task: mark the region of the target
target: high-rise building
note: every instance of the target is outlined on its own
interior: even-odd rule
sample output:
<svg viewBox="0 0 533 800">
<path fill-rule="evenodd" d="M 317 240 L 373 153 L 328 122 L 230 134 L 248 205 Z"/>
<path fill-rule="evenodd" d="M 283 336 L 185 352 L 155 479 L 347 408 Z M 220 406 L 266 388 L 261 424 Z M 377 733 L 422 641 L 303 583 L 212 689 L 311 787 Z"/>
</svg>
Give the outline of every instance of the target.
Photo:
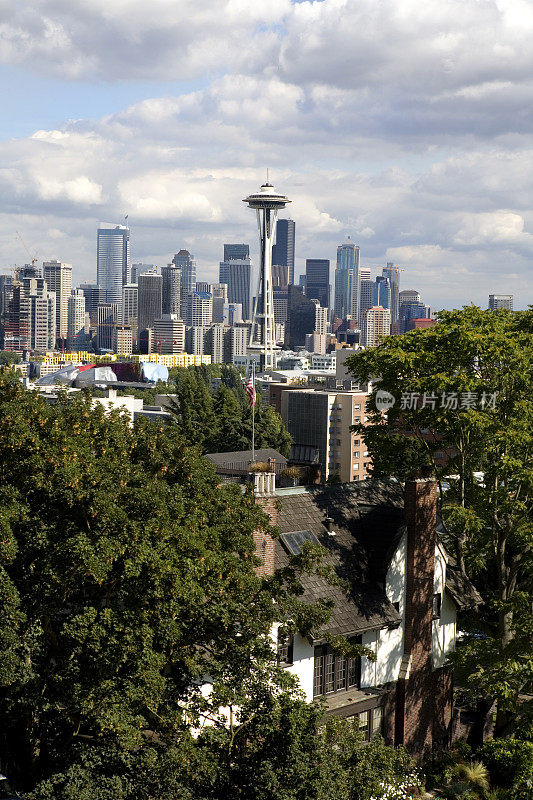
<svg viewBox="0 0 533 800">
<path fill-rule="evenodd" d="M 350 426 L 366 422 L 365 413 L 368 396 L 365 392 L 349 391 L 317 391 L 301 388 L 281 390 L 281 416 L 293 440 L 295 448 L 312 449 L 317 450 L 322 482 L 336 474 L 343 483 L 368 478 L 371 461 L 360 434 L 351 432 Z"/>
<path fill-rule="evenodd" d="M 390 303 L 391 317 L 391 325 L 393 325 L 399 321 L 399 297 L 400 275 L 401 268 L 395 265 L 391 262 L 387 262 L 387 266 L 382 269 L 382 275 L 388 279 L 391 289 L 391 299 Z"/>
<path fill-rule="evenodd" d="M 295 241 L 295 221 L 288 219 L 278 219 L 276 227 L 276 240 L 272 250 L 272 264 L 275 265 L 288 267 L 288 283 L 292 285 L 294 282 Z"/>
<path fill-rule="evenodd" d="M 185 348 L 187 353 L 194 355 L 204 355 L 204 340 L 206 328 L 197 326 L 186 327 L 185 342 Z"/>
<path fill-rule="evenodd" d="M 9 302 L 7 322 L 4 339 L 4 348 L 11 350 L 32 350 L 42 352 L 54 349 L 56 338 L 56 296 L 54 292 L 49 292 L 44 278 L 38 276 L 40 272 L 33 267 L 28 269 L 23 268 L 20 273 L 19 283 L 13 287 L 13 293 Z"/>
<path fill-rule="evenodd" d="M 249 249 L 249 245 L 244 243 L 240 244 L 224 244 L 224 261 L 237 260 L 247 260 L 250 256 Z"/>
<path fill-rule="evenodd" d="M 318 301 L 315 301 L 315 325 L 314 332 L 324 336 L 327 334 L 328 326 L 328 308 L 320 305 Z"/>
<path fill-rule="evenodd" d="M 131 329 L 132 335 L 132 345 L 135 349 L 138 343 L 138 284 L 132 283 L 123 287 L 122 315 L 122 324 Z"/>
<path fill-rule="evenodd" d="M 218 283 L 211 286 L 211 291 L 213 303 L 213 317 L 212 319 L 213 323 L 221 323 L 225 322 L 224 314 L 224 310 L 228 303 L 228 288 L 226 284 L 222 283 Z"/>
<path fill-rule="evenodd" d="M 404 290 L 399 293 L 399 303 L 400 307 L 403 303 L 412 302 L 420 302 L 421 298 L 419 290 L 415 290 L 409 289 L 411 290 Z"/>
<path fill-rule="evenodd" d="M 387 278 L 383 276 L 377 276 L 373 285 L 372 300 L 372 306 L 381 306 L 390 310 L 391 298 L 391 289 L 390 284 Z M 391 318 L 392 320 L 392 313 Z"/>
<path fill-rule="evenodd" d="M 172 263 L 166 266 L 161 268 L 162 284 L 162 314 L 174 314 L 181 315 L 181 288 L 182 278 L 181 269 Z"/>
<path fill-rule="evenodd" d="M 329 283 L 330 267 L 330 261 L 327 259 L 306 259 L 306 296 L 310 299 L 317 299 L 323 308 L 329 308 L 330 302 L 330 287 Z"/>
<path fill-rule="evenodd" d="M 489 294 L 489 310 L 495 310 L 503 308 L 510 310 L 513 310 L 513 295 L 507 294 Z"/>
<path fill-rule="evenodd" d="M 246 355 L 249 335 L 249 324 L 237 324 L 225 329 L 224 334 L 224 363 L 234 363 L 235 356 L 241 357 Z"/>
<path fill-rule="evenodd" d="M 223 320 L 224 324 L 232 326 L 236 325 L 243 322 L 242 309 L 242 305 L 239 303 L 228 303 L 224 305 L 223 312 Z"/>
<path fill-rule="evenodd" d="M 336 315 L 341 319 L 351 316 L 355 320 L 359 320 L 360 290 L 360 248 L 351 241 L 349 236 L 346 242 L 337 247 L 337 261 L 335 275 L 335 297 L 334 310 Z"/>
<path fill-rule="evenodd" d="M 114 332 L 120 317 L 121 306 L 118 302 L 106 303 L 99 304 L 98 309 L 97 344 L 100 350 L 114 351 L 115 344 L 114 337 Z"/>
<path fill-rule="evenodd" d="M 259 355 L 261 370 L 269 370 L 275 368 L 277 347 L 274 316 L 272 274 L 272 261 L 274 224 L 277 218 L 278 212 L 291 202 L 286 196 L 279 194 L 268 181 L 260 187 L 258 192 L 252 194 L 244 199 L 249 208 L 256 211 L 259 235 L 260 257 L 257 294 L 255 300 L 249 346 L 248 349 L 250 356 Z M 286 251 L 289 257 L 289 244 Z"/>
<path fill-rule="evenodd" d="M 286 291 L 288 286 L 289 280 L 288 266 L 284 265 L 278 265 L 272 264 L 272 278 L 274 291 L 277 287 L 278 288 Z"/>
<path fill-rule="evenodd" d="M 0 345 L 1 349 L 6 349 L 4 346 L 4 340 L 5 332 L 8 321 L 8 316 L 9 304 L 13 296 L 14 283 L 14 279 L 12 275 L 0 275 Z"/>
<path fill-rule="evenodd" d="M 67 344 L 69 350 L 77 351 L 86 349 L 85 316 L 86 316 L 85 307 L 85 296 L 82 289 L 74 289 L 68 299 L 67 306 L 68 315 Z"/>
<path fill-rule="evenodd" d="M 68 334 L 68 303 L 71 296 L 72 288 L 72 265 L 55 260 L 43 261 L 43 276 L 45 280 L 49 291 L 55 292 L 56 298 L 56 339 L 66 341 Z"/>
<path fill-rule="evenodd" d="M 371 272 L 370 268 L 360 267 L 360 290 L 359 313 L 359 317 L 358 324 L 361 325 L 365 311 L 372 307 L 373 303 L 373 294 L 374 282 L 370 279 Z"/>
<path fill-rule="evenodd" d="M 153 329 L 154 321 L 161 318 L 162 310 L 162 285 L 163 279 L 161 275 L 147 273 L 138 276 L 138 329 L 139 333 L 146 329 Z"/>
<path fill-rule="evenodd" d="M 363 318 L 362 333 L 363 345 L 366 347 L 372 347 L 377 346 L 384 337 L 390 335 L 391 325 L 391 317 L 389 309 L 378 306 L 370 308 L 366 311 Z"/>
<path fill-rule="evenodd" d="M 285 344 L 292 349 L 305 346 L 305 335 L 315 331 L 317 322 L 317 302 L 306 297 L 298 286 L 290 285 L 288 288 L 288 298 L 287 321 L 285 327 Z"/>
<path fill-rule="evenodd" d="M 204 343 L 204 353 L 210 355 L 211 355 L 212 363 L 224 363 L 224 335 L 225 327 L 221 324 L 213 324 L 208 327 L 205 332 Z"/>
<path fill-rule="evenodd" d="M 130 282 L 130 230 L 127 226 L 102 224 L 97 230 L 97 284 L 103 288 L 105 302 L 122 303 L 122 287 Z"/>
<path fill-rule="evenodd" d="M 228 297 L 228 302 L 242 304 L 242 311 L 244 319 L 250 320 L 251 316 L 251 286 L 252 266 L 249 257 L 241 259 L 236 258 L 220 262 L 219 271 L 219 282 L 227 285 Z M 225 244 L 225 248 L 231 246 Z"/>
<path fill-rule="evenodd" d="M 113 339 L 112 348 L 115 353 L 122 355 L 130 355 L 133 350 L 133 342 L 132 329 L 122 324 L 113 326 Z"/>
<path fill-rule="evenodd" d="M 177 314 L 163 314 L 161 318 L 154 321 L 154 340 L 157 350 L 162 354 L 172 354 L 184 352 L 185 348 L 185 327 L 184 323 Z"/>
<path fill-rule="evenodd" d="M 78 287 L 83 291 L 85 298 L 85 307 L 86 311 L 89 315 L 91 326 L 97 327 L 98 317 L 98 305 L 104 301 L 104 292 L 103 288 L 93 282 L 84 282 Z"/>
<path fill-rule="evenodd" d="M 274 286 L 273 289 L 273 295 L 274 317 L 276 325 L 285 325 L 288 313 L 288 285 L 284 288 L 278 288 Z"/>
<path fill-rule="evenodd" d="M 421 302 L 412 300 L 414 301 L 401 302 L 400 307 L 399 329 L 399 333 L 403 334 L 410 329 L 410 321 L 414 319 L 429 319 L 431 316 L 431 307 Z"/>
<path fill-rule="evenodd" d="M 196 291 L 189 293 L 188 298 L 186 318 L 186 322 L 188 326 L 199 327 L 206 327 L 212 324 L 213 308 L 212 297 L 210 293 Z"/>
<path fill-rule="evenodd" d="M 187 296 L 194 291 L 196 287 L 196 262 L 193 255 L 187 250 L 182 249 L 172 258 L 172 263 L 181 269 L 181 318 L 185 319 L 187 304 Z"/>
<path fill-rule="evenodd" d="M 142 262 L 137 262 L 131 265 L 130 278 L 130 283 L 137 283 L 138 277 L 141 274 L 148 273 L 157 272 L 157 268 L 154 264 L 150 264 Z"/>
</svg>

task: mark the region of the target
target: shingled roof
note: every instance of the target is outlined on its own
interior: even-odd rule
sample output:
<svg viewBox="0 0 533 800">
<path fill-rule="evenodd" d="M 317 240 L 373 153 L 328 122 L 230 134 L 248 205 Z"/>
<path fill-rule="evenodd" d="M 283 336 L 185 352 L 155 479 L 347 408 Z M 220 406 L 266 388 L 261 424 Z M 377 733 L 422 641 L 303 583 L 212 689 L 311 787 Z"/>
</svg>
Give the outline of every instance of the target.
<svg viewBox="0 0 533 800">
<path fill-rule="evenodd" d="M 331 487 L 320 486 L 277 490 L 277 496 L 280 501 L 277 523 L 281 533 L 309 530 L 326 549 L 325 563 L 331 566 L 338 576 L 349 582 L 351 589 L 347 593 L 340 587 L 330 585 L 324 577 L 316 575 L 303 576 L 303 601 L 333 600 L 334 604 L 330 619 L 325 627 L 316 634 L 315 642 L 323 641 L 326 632 L 335 635 L 357 635 L 367 630 L 400 624 L 401 616 L 385 595 L 385 578 L 391 559 L 405 531 L 403 489 L 399 482 L 391 480 L 369 480 Z M 457 570 L 454 560 L 450 558 L 446 589 L 460 608 L 476 604 L 480 598 L 468 579 Z M 282 541 L 276 541 L 275 566 L 281 568 L 289 563 L 290 556 Z M 329 533 L 325 524 L 328 517 L 333 520 L 334 537 Z"/>
<path fill-rule="evenodd" d="M 277 522 L 282 533 L 305 530 L 311 531 L 328 551 L 325 560 L 340 577 L 350 582 L 351 590 L 348 594 L 340 587 L 330 585 L 324 577 L 316 575 L 302 577 L 303 601 L 332 600 L 334 605 L 329 622 L 317 635 L 315 641 L 321 641 L 327 632 L 334 635 L 357 635 L 367 630 L 400 624 L 401 617 L 378 584 L 379 578 L 386 574 L 386 567 L 403 533 L 403 497 L 400 484 L 390 481 L 366 481 L 334 487 L 310 487 L 305 489 L 279 490 L 277 494 L 281 504 Z M 281 542 L 276 542 L 276 567 L 283 567 L 289 563 L 289 554 Z M 332 517 L 335 536 L 330 535 L 325 526 L 326 517 Z"/>
</svg>

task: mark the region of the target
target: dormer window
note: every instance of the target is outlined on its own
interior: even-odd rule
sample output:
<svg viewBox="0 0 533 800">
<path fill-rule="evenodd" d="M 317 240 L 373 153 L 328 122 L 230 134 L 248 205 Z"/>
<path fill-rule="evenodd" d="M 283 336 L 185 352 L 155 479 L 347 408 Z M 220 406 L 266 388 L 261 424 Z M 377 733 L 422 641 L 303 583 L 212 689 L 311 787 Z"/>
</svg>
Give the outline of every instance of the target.
<svg viewBox="0 0 533 800">
<path fill-rule="evenodd" d="M 283 666 L 290 665 L 293 663 L 293 636 L 285 632 L 281 629 L 278 629 L 277 646 L 277 654 L 279 663 Z"/>
</svg>

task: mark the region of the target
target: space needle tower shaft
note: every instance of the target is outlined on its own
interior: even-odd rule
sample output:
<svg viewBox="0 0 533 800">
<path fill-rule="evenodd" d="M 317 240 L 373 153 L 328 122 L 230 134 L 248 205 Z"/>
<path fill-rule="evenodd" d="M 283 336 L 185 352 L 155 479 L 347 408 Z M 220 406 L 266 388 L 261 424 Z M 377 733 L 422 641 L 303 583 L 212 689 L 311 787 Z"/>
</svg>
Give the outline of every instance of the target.
<svg viewBox="0 0 533 800">
<path fill-rule="evenodd" d="M 273 370 L 276 365 L 276 343 L 273 298 L 272 269 L 272 250 L 276 220 L 279 209 L 283 209 L 291 201 L 285 196 L 276 191 L 268 181 L 261 186 L 259 192 L 250 195 L 243 200 L 251 208 L 256 210 L 259 235 L 260 251 L 260 260 L 257 292 L 254 305 L 253 316 L 248 351 L 251 355 L 259 353 L 261 370 Z"/>
</svg>

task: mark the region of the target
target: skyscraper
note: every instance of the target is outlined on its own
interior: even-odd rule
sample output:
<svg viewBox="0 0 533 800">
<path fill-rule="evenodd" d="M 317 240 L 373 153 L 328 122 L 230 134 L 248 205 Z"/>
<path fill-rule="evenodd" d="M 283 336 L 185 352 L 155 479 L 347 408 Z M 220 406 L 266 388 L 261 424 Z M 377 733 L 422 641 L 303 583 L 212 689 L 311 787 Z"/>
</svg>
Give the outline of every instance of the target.
<svg viewBox="0 0 533 800">
<path fill-rule="evenodd" d="M 176 314 L 181 317 L 181 293 L 182 273 L 180 268 L 173 263 L 161 268 L 162 284 L 162 314 Z"/>
<path fill-rule="evenodd" d="M 211 325 L 213 314 L 213 310 L 212 297 L 210 293 L 194 291 L 188 295 L 186 322 L 187 326 L 200 327 L 205 327 Z"/>
<path fill-rule="evenodd" d="M 306 296 L 310 299 L 317 299 L 323 308 L 329 308 L 330 302 L 330 288 L 329 284 L 330 266 L 330 261 L 327 259 L 306 259 Z"/>
<path fill-rule="evenodd" d="M 68 320 L 67 341 L 68 349 L 75 351 L 84 350 L 86 346 L 85 323 L 85 296 L 82 289 L 74 289 L 67 301 Z"/>
<path fill-rule="evenodd" d="M 181 297 L 180 301 L 181 309 L 181 318 L 185 319 L 187 304 L 187 295 L 195 291 L 196 285 L 196 262 L 193 255 L 187 250 L 183 249 L 176 254 L 172 260 L 173 264 L 181 269 Z"/>
<path fill-rule="evenodd" d="M 224 244 L 224 261 L 237 260 L 244 260 L 250 257 L 248 244 L 243 243 L 241 244 Z"/>
<path fill-rule="evenodd" d="M 39 272 L 33 268 L 22 271 L 21 280 L 13 289 L 13 294 L 9 302 L 8 315 L 4 341 L 4 348 L 12 350 L 34 350 L 43 352 L 54 349 L 56 336 L 56 297 L 54 292 L 48 291 L 44 278 L 38 276 Z"/>
<path fill-rule="evenodd" d="M 288 219 L 278 219 L 276 227 L 276 241 L 273 246 L 272 255 L 272 265 L 288 266 L 288 281 L 290 285 L 294 283 L 295 238 L 295 221 Z"/>
<path fill-rule="evenodd" d="M 387 266 L 382 271 L 382 275 L 388 279 L 391 289 L 391 300 L 390 304 L 391 318 L 391 324 L 393 325 L 398 322 L 399 316 L 399 303 L 400 269 L 391 262 L 387 262 Z"/>
<path fill-rule="evenodd" d="M 72 265 L 55 260 L 43 261 L 43 276 L 45 280 L 49 291 L 55 292 L 56 298 L 56 313 L 55 317 L 56 325 L 56 329 L 55 333 L 56 339 L 61 339 L 66 341 L 68 334 L 68 304 L 72 290 Z"/>
<path fill-rule="evenodd" d="M 161 318 L 162 310 L 162 284 L 163 280 L 162 275 L 146 273 L 138 276 L 138 330 L 139 334 L 148 328 L 153 329 L 154 321 Z"/>
<path fill-rule="evenodd" d="M 243 317 L 247 320 L 251 318 L 251 282 L 252 266 L 249 257 L 246 258 L 225 260 L 220 262 L 219 271 L 219 282 L 227 285 L 228 289 L 228 303 L 242 303 L 242 309 Z M 229 245 L 225 245 L 225 252 Z"/>
<path fill-rule="evenodd" d="M 370 268 L 360 267 L 359 273 L 360 275 L 360 288 L 359 315 L 358 326 L 361 328 L 365 311 L 372 307 L 373 303 L 372 299 L 373 295 L 374 282 L 370 279 L 371 272 Z"/>
<path fill-rule="evenodd" d="M 391 321 L 390 311 L 380 306 L 376 306 L 367 310 L 364 315 L 362 329 L 363 346 L 368 347 L 372 347 L 377 346 L 384 337 L 390 335 Z"/>
<path fill-rule="evenodd" d="M 105 302 L 122 302 L 122 287 L 130 282 L 130 230 L 127 226 L 101 224 L 97 232 L 97 284 L 103 288 Z"/>
<path fill-rule="evenodd" d="M 344 319 L 350 315 L 354 320 L 359 320 L 360 296 L 360 248 L 353 243 L 349 236 L 346 242 L 337 247 L 337 261 L 335 275 L 335 298 L 334 311 L 339 318 Z"/>
<path fill-rule="evenodd" d="M 505 294 L 507 295 L 499 294 L 489 294 L 489 309 L 494 311 L 495 310 L 503 308 L 513 310 L 513 295 Z"/>
<path fill-rule="evenodd" d="M 132 283 L 123 287 L 123 293 L 122 312 L 121 316 L 123 325 L 131 329 L 132 337 L 132 346 L 137 348 L 138 338 L 138 283 Z"/>
<path fill-rule="evenodd" d="M 259 191 L 248 196 L 242 201 L 247 203 L 248 207 L 256 211 L 259 235 L 260 257 L 257 295 L 255 301 L 249 347 L 250 354 L 259 354 L 261 369 L 266 370 L 273 369 L 276 365 L 275 361 L 276 339 L 273 302 L 272 265 L 273 231 L 278 212 L 290 202 L 287 197 L 277 192 L 268 181 L 260 187 Z M 289 246 L 286 251 L 289 255 Z"/>
<path fill-rule="evenodd" d="M 114 338 L 115 328 L 119 320 L 120 312 L 120 304 L 115 302 L 109 303 L 101 303 L 98 307 L 98 317 L 97 338 L 98 348 L 101 350 L 107 350 L 112 351 L 114 348 Z"/>
<path fill-rule="evenodd" d="M 390 284 L 387 278 L 383 276 L 377 276 L 375 282 L 373 283 L 372 302 L 372 306 L 380 306 L 390 310 L 391 296 L 391 289 Z"/>
<path fill-rule="evenodd" d="M 86 311 L 89 315 L 91 325 L 96 327 L 98 319 L 98 305 L 102 302 L 104 302 L 104 292 L 103 288 L 93 282 L 84 282 L 78 287 L 83 291 L 85 298 L 85 307 Z"/>
</svg>

